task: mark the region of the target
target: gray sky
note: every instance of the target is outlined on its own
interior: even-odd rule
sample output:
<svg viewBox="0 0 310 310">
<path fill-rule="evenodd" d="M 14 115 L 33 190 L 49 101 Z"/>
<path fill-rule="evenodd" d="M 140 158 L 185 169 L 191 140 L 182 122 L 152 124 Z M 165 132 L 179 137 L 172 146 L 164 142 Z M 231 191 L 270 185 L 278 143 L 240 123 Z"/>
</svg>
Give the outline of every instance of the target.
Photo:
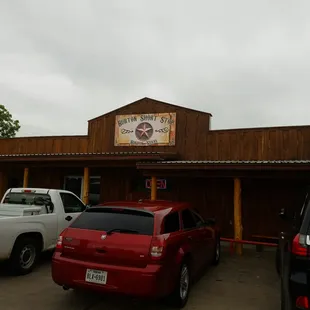
<svg viewBox="0 0 310 310">
<path fill-rule="evenodd" d="M 310 1 L 266 0 L 230 0 L 222 1 L 156 0 L 112 0 L 53 0 L 9 0 L 0 2 L 0 100 L 21 123 L 20 135 L 87 134 L 87 120 L 146 96 L 160 100 L 213 113 L 212 129 L 227 128 L 310 124 L 310 18 Z"/>
</svg>

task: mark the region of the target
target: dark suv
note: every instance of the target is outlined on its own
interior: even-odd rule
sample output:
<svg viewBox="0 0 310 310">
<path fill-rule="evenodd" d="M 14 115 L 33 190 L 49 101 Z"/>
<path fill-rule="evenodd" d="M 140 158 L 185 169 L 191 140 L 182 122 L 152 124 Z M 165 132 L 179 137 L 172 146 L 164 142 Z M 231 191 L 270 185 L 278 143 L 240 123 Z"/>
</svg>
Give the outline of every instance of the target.
<svg viewBox="0 0 310 310">
<path fill-rule="evenodd" d="M 281 310 L 304 309 L 310 309 L 310 195 L 307 194 L 300 213 L 293 216 L 290 216 L 284 208 L 280 212 L 280 217 L 289 222 L 289 230 L 280 233 L 279 246 L 277 250 L 277 268 L 281 278 Z"/>
</svg>

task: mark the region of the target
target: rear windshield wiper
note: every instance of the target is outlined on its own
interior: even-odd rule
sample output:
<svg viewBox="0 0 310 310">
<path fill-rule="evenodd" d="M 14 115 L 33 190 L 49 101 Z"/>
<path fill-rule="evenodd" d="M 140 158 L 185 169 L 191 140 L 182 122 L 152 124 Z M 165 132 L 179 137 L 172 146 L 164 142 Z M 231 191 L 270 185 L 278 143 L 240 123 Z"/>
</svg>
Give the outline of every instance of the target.
<svg viewBox="0 0 310 310">
<path fill-rule="evenodd" d="M 135 230 L 126 229 L 114 228 L 116 229 L 111 229 L 107 231 L 107 235 L 109 235 L 113 233 L 114 232 L 126 233 L 130 233 L 139 234 L 139 232 Z"/>
</svg>

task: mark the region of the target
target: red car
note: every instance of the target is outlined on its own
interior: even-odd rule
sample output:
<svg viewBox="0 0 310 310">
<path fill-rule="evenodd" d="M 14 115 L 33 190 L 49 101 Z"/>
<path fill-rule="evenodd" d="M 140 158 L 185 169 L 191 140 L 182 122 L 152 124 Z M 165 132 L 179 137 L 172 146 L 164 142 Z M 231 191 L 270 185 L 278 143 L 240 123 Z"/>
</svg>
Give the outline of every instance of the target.
<svg viewBox="0 0 310 310">
<path fill-rule="evenodd" d="M 74 288 L 90 289 L 105 293 L 119 293 L 138 297 L 157 298 L 169 297 L 174 306 L 183 307 L 186 303 L 189 295 L 192 279 L 203 271 L 204 267 L 209 264 L 218 264 L 220 257 L 220 238 L 219 231 L 213 220 L 206 221 L 187 203 L 163 201 L 144 201 L 135 202 L 115 202 L 89 208 L 84 212 L 66 229 L 60 234 L 52 261 L 52 277 L 54 282 L 66 289 Z"/>
</svg>

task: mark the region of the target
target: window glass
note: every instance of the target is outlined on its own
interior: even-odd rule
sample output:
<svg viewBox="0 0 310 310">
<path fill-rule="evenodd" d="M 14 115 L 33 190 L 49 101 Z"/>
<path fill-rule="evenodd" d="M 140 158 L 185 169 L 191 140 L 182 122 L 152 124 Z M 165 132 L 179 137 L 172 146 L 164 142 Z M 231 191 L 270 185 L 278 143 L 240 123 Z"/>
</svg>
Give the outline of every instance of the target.
<svg viewBox="0 0 310 310">
<path fill-rule="evenodd" d="M 182 211 L 182 215 L 183 229 L 191 229 L 196 227 L 196 223 L 194 219 L 190 210 L 187 209 Z"/>
<path fill-rule="evenodd" d="M 201 216 L 197 213 L 193 211 L 192 212 L 192 213 L 194 220 L 196 224 L 196 227 L 201 227 L 203 225 L 204 221 Z"/>
<path fill-rule="evenodd" d="M 46 194 L 41 194 L 33 192 L 9 192 L 4 199 L 3 203 L 8 204 L 15 204 L 34 205 L 35 203 L 35 199 L 42 198 L 43 201 L 51 201 L 51 199 L 50 195 Z"/>
<path fill-rule="evenodd" d="M 84 212 L 74 221 L 70 227 L 74 228 L 94 230 L 107 231 L 115 229 L 124 230 L 123 233 L 135 233 L 143 235 L 153 235 L 154 225 L 154 215 L 143 211 L 108 207 L 91 207 Z"/>
<path fill-rule="evenodd" d="M 86 208 L 84 204 L 75 196 L 69 193 L 60 193 L 61 198 L 63 203 L 65 213 L 76 213 L 83 212 L 85 209 Z"/>
<path fill-rule="evenodd" d="M 177 211 L 166 216 L 164 220 L 164 226 L 163 233 L 169 233 L 179 231 L 180 229 L 179 213 Z"/>
</svg>

